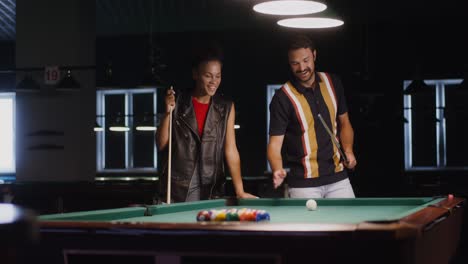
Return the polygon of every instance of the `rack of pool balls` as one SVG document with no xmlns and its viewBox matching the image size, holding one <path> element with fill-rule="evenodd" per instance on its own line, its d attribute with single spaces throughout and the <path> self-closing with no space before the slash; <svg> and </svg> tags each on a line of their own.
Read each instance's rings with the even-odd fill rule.
<svg viewBox="0 0 468 264">
<path fill-rule="evenodd" d="M 234 208 L 230 209 L 217 209 L 203 210 L 198 212 L 197 217 L 197 222 L 214 221 L 249 221 L 254 222 L 265 221 L 269 221 L 270 217 L 269 213 L 264 210 L 259 210 L 255 209 L 245 208 L 239 209 Z"/>
</svg>

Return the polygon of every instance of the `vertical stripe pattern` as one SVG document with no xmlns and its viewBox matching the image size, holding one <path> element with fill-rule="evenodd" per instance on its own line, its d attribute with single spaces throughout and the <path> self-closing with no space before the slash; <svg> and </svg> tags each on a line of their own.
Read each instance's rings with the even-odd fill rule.
<svg viewBox="0 0 468 264">
<path fill-rule="evenodd" d="M 335 138 L 337 134 L 337 111 L 338 113 L 337 104 L 337 98 L 335 90 L 329 74 L 322 72 L 318 72 L 322 81 L 320 84 L 321 93 L 327 106 L 329 110 L 331 123 L 332 123 L 332 130 Z M 335 167 L 335 172 L 343 171 L 343 165 L 340 161 L 340 154 L 336 146 L 333 143 L 333 148 L 334 156 L 333 156 Z"/>
<path fill-rule="evenodd" d="M 302 163 L 304 168 L 304 178 L 314 178 L 319 176 L 318 170 L 317 155 L 317 151 L 318 147 L 314 126 L 314 119 L 309 105 L 305 96 L 299 93 L 293 86 L 289 81 L 282 88 L 285 93 L 288 97 L 294 107 L 298 121 L 302 129 L 302 140 L 303 150 L 304 155 L 302 159 Z M 312 129 L 308 128 L 312 127 Z"/>
<path fill-rule="evenodd" d="M 302 159 L 302 163 L 304 170 L 304 178 L 314 178 L 319 177 L 319 171 L 317 158 L 318 152 L 318 146 L 316 134 L 314 127 L 315 122 L 311 108 L 305 96 L 298 91 L 292 84 L 291 82 L 288 82 L 281 88 L 292 104 L 299 124 L 301 128 L 302 134 L 301 139 L 304 155 Z M 337 106 L 338 105 L 336 93 L 330 76 L 326 73 L 318 72 L 321 82 L 319 82 L 320 90 L 326 105 L 329 110 L 331 123 L 331 128 L 335 138 L 337 134 L 337 115 L 338 111 Z M 333 143 L 333 159 L 335 166 L 335 172 L 339 172 L 344 169 L 343 165 L 340 161 L 340 155 L 337 148 Z"/>
</svg>

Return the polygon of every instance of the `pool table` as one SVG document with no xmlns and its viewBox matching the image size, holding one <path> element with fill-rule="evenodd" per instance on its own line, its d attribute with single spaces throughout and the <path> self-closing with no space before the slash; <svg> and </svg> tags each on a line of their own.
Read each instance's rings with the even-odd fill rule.
<svg viewBox="0 0 468 264">
<path fill-rule="evenodd" d="M 465 199 L 457 197 L 414 197 L 404 198 L 317 199 L 317 210 L 311 211 L 306 208 L 306 199 L 223 199 L 164 205 L 140 205 L 124 208 L 39 216 L 42 243 L 39 252 L 46 252 L 49 257 L 56 253 L 66 263 L 88 263 L 90 259 L 106 259 L 105 263 L 125 263 L 125 258 L 132 259 L 132 263 L 295 263 L 303 262 L 320 263 L 448 263 L 456 251 L 459 243 Z M 196 215 L 201 209 L 246 208 L 266 210 L 270 215 L 270 221 L 250 222 L 196 222 Z"/>
</svg>

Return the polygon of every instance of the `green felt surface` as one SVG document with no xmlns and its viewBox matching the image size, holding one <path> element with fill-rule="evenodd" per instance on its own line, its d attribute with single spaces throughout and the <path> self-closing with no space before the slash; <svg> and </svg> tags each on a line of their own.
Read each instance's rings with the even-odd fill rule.
<svg viewBox="0 0 468 264">
<path fill-rule="evenodd" d="M 238 208 L 247 208 L 265 210 L 270 214 L 270 223 L 327 223 L 332 224 L 336 223 L 353 224 L 368 221 L 393 221 L 406 216 L 432 204 L 439 202 L 443 198 L 358 198 L 354 199 L 317 199 L 317 210 L 309 211 L 305 206 L 307 199 L 251 199 L 239 200 L 239 204 L 235 206 L 226 206 L 224 199 L 165 205 L 156 205 L 145 207 L 133 207 L 117 209 L 82 212 L 40 216 L 40 220 L 55 221 L 95 221 L 130 222 L 188 223 L 195 223 L 197 214 L 200 210 Z M 144 216 L 145 212 L 150 212 L 152 216 Z"/>
</svg>

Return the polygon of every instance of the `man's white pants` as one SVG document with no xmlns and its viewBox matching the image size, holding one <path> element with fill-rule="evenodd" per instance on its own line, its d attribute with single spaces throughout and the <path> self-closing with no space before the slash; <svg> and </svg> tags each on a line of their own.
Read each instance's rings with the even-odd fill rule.
<svg viewBox="0 0 468 264">
<path fill-rule="evenodd" d="M 288 192 L 290 198 L 355 198 L 355 196 L 349 178 L 345 179 L 335 183 L 330 184 L 317 187 L 293 188 L 289 187 Z"/>
</svg>

